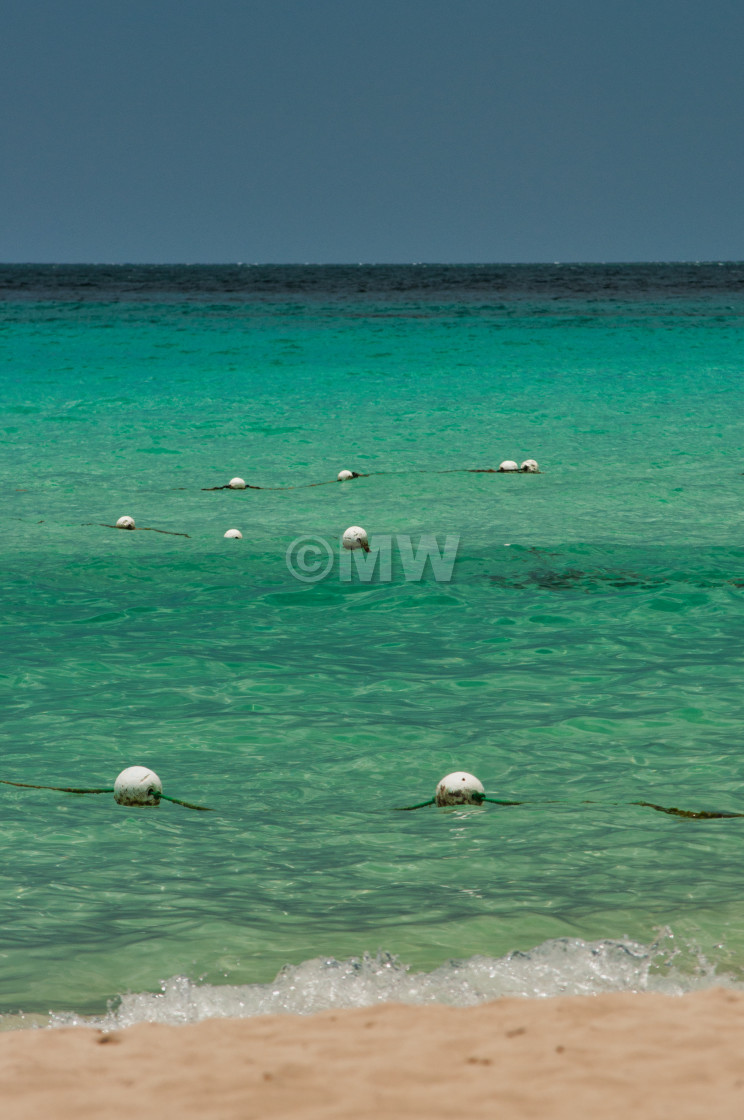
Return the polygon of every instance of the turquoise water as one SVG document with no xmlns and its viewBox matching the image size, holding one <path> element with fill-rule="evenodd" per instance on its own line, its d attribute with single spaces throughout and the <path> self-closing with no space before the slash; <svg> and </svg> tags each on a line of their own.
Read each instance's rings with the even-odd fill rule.
<svg viewBox="0 0 744 1120">
<path fill-rule="evenodd" d="M 316 1007 L 332 987 L 358 999 L 359 975 L 404 976 L 423 998 L 453 999 L 481 984 L 446 963 L 509 977 L 502 990 L 535 992 L 537 974 L 559 976 L 558 990 L 588 990 L 604 950 L 640 961 L 637 971 L 603 971 L 605 987 L 645 984 L 649 966 L 680 984 L 744 976 L 743 819 L 679 819 L 631 803 L 642 800 L 694 810 L 744 812 L 741 713 L 744 559 L 741 440 L 744 268 L 736 265 L 526 269 L 0 269 L 0 342 L 4 359 L 0 500 L 5 529 L 1 567 L 2 779 L 40 784 L 105 787 L 129 764 L 152 766 L 170 795 L 213 807 L 201 814 L 167 802 L 152 810 L 118 807 L 110 794 L 81 796 L 1 785 L 0 1012 L 101 1014 L 115 996 L 141 992 L 141 1016 L 153 1016 L 146 992 L 201 992 L 214 1014 L 290 967 L 286 1008 Z M 451 581 L 408 580 L 394 557 L 392 580 L 341 580 L 338 557 L 328 578 L 310 585 L 293 578 L 284 559 L 289 544 L 307 533 L 332 543 L 353 523 L 373 534 L 460 536 Z M 438 778 L 458 768 L 476 773 L 491 796 L 526 802 L 520 806 L 396 811 L 431 797 Z M 531 456 L 541 464 L 539 476 L 467 473 Z M 177 535 L 107 529 L 122 515 Z M 209 491 L 237 474 L 262 489 Z M 369 476 L 323 487 L 343 467 Z"/>
</svg>

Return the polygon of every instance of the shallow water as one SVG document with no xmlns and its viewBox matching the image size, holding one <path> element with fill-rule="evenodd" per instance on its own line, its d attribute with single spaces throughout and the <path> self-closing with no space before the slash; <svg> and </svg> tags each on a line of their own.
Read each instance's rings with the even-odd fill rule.
<svg viewBox="0 0 744 1120">
<path fill-rule="evenodd" d="M 116 807 L 110 794 L 82 796 L 4 786 L 0 1010 L 101 1015 L 116 994 L 157 992 L 169 978 L 233 1007 L 235 987 L 266 984 L 287 964 L 312 1010 L 324 985 L 356 984 L 357 966 L 321 964 L 388 952 L 422 975 L 448 978 L 415 982 L 448 1002 L 464 977 L 447 960 L 485 959 L 531 993 L 537 976 L 512 950 L 556 971 L 568 937 L 579 983 L 591 983 L 594 946 L 604 939 L 644 958 L 667 926 L 675 937 L 675 984 L 739 978 L 744 961 L 744 909 L 738 871 L 743 819 L 677 819 L 631 803 L 642 800 L 689 809 L 743 812 L 740 731 L 744 566 L 741 445 L 743 267 L 735 265 L 409 269 L 0 269 L 0 330 L 7 374 L 0 414 L 0 500 L 6 530 L 0 572 L 3 779 L 108 788 L 122 768 L 140 762 L 157 770 L 168 794 L 212 807 L 200 814 L 166 802 L 153 810 Z M 342 579 L 338 536 L 351 523 L 393 538 L 392 579 Z M 396 538 L 460 535 L 451 581 L 406 580 Z M 478 774 L 490 795 L 524 805 L 396 812 L 431 796 L 438 777 L 457 768 Z M 293 579 L 284 557 L 290 542 L 307 533 L 331 542 L 334 569 L 317 584 Z M 473 474 L 466 469 L 536 457 L 540 475 Z M 107 529 L 122 515 L 181 536 Z M 237 475 L 264 489 L 207 491 Z M 325 485 L 343 466 L 370 476 Z M 223 540 L 229 527 L 241 528 L 243 541 Z"/>
</svg>

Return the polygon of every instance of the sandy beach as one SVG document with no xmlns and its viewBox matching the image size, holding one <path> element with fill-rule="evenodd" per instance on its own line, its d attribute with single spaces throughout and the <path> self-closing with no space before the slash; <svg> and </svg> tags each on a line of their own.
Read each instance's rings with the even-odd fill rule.
<svg viewBox="0 0 744 1120">
<path fill-rule="evenodd" d="M 5 1120 L 159 1117 L 163 1116 L 232 1118 L 289 1117 L 305 1120 L 336 1118 L 486 1117 L 593 1118 L 657 1118 L 740 1117 L 744 1109 L 744 994 L 718 989 L 678 997 L 620 994 L 540 1000 L 506 999 L 469 1009 L 391 1005 L 307 1016 L 271 1016 L 242 1020 L 213 1020 L 181 1027 L 144 1024 L 111 1034 L 80 1028 L 10 1032 L 0 1037 L 0 1079 Z"/>
</svg>

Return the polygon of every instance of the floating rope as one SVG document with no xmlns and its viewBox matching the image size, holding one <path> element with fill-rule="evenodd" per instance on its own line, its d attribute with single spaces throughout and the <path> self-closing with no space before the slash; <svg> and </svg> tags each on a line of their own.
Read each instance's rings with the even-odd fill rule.
<svg viewBox="0 0 744 1120">
<path fill-rule="evenodd" d="M 365 473 L 351 472 L 351 478 L 366 478 L 370 477 L 408 475 L 414 473 L 436 474 L 455 473 L 507 473 L 512 474 L 543 473 L 535 470 L 527 471 L 521 469 L 506 471 L 495 468 L 448 468 L 450 469 L 435 470 L 423 469 L 400 471 L 381 471 Z M 309 488 L 340 483 L 349 479 L 334 479 L 311 483 L 304 483 L 288 486 L 273 487 L 261 486 L 246 483 L 240 487 L 234 487 L 229 484 L 217 486 L 200 488 L 203 492 L 233 489 L 251 489 L 271 491 L 286 491 L 304 488 Z M 187 488 L 180 487 L 175 489 L 183 490 Z"/>
<path fill-rule="evenodd" d="M 700 819 L 702 820 L 744 817 L 744 813 L 740 813 L 724 811 L 702 811 L 696 812 L 684 810 L 674 807 L 664 807 L 656 804 L 643 801 L 638 801 L 631 804 L 651 808 L 657 811 L 667 814 L 690 819 Z"/>
<path fill-rule="evenodd" d="M 430 806 L 435 804 L 435 799 L 431 798 L 425 802 L 411 806 L 401 807 L 397 807 L 397 811 L 411 811 L 419 809 L 425 807 Z"/>
<path fill-rule="evenodd" d="M 514 806 L 528 804 L 520 801 L 512 801 L 493 799 L 480 794 L 476 791 L 470 792 L 470 801 L 461 803 L 464 804 L 473 803 L 478 805 L 487 802 L 503 806 Z M 424 802 L 412 806 L 398 807 L 396 811 L 411 811 L 436 804 L 436 799 L 432 798 Z M 445 806 L 448 807 L 458 807 L 455 805 Z"/>
<path fill-rule="evenodd" d="M 189 537 L 189 534 L 181 532 L 163 530 L 151 527 L 141 527 L 139 526 L 134 529 L 130 529 L 127 531 L 152 531 L 168 535 L 175 535 L 185 537 Z M 105 523 L 82 523 L 85 525 L 92 525 L 96 524 L 103 527 L 116 528 L 120 528 L 120 526 L 112 525 Z"/>
<path fill-rule="evenodd" d="M 311 483 L 299 484 L 291 486 L 275 487 L 264 487 L 246 483 L 241 487 L 234 487 L 229 484 L 218 486 L 201 488 L 202 491 L 214 491 L 232 489 L 232 490 L 253 489 L 271 491 L 284 491 L 302 488 L 308 488 L 334 484 L 341 481 L 349 481 L 345 480 L 332 479 L 326 481 Z M 371 475 L 352 472 L 352 478 L 369 477 Z M 383 474 L 388 472 L 373 472 L 379 474 Z M 424 472 L 413 472 L 416 473 L 426 473 Z M 409 472 L 399 472 L 402 473 L 411 473 Z"/>
<path fill-rule="evenodd" d="M 725 811 L 691 811 L 673 807 L 667 807 L 644 801 L 636 801 L 629 803 L 636 806 L 650 808 L 656 811 L 686 819 L 702 820 L 744 818 L 744 813 Z M 28 788 L 63 792 L 78 795 L 115 793 L 114 787 L 98 788 L 60 787 L 0 779 L 0 783 L 20 788 Z M 533 803 L 509 800 L 494 799 L 473 791 L 470 795 L 472 803 L 478 805 L 484 802 L 501 806 L 520 806 L 532 804 L 560 804 L 556 801 Z M 195 811 L 214 811 L 209 807 L 175 798 L 158 791 L 154 795 L 158 801 L 162 799 Z M 426 801 L 411 806 L 397 807 L 396 811 L 412 811 L 437 804 L 434 797 Z M 600 804 L 593 801 L 584 801 L 583 804 Z"/>
<path fill-rule="evenodd" d="M 201 811 L 214 811 L 209 807 L 200 805 L 171 797 L 160 792 L 159 797 L 175 804 L 180 805 L 192 810 Z"/>
<path fill-rule="evenodd" d="M 74 794 L 98 794 L 115 793 L 115 788 L 92 788 L 60 787 L 18 782 L 0 779 L 0 784 L 6 784 L 16 787 L 49 790 Z M 171 797 L 157 790 L 153 796 L 158 800 L 163 799 L 175 804 L 197 811 L 214 811 L 209 807 L 200 805 L 183 800 Z"/>
<path fill-rule="evenodd" d="M 114 788 L 99 789 L 68 787 L 58 787 L 17 782 L 8 780 L 0 779 L 0 783 L 18 787 L 51 790 L 75 794 L 93 794 L 114 793 Z"/>
<path fill-rule="evenodd" d="M 672 807 L 667 807 L 643 801 L 637 801 L 629 803 L 636 806 L 651 808 L 656 811 L 686 819 L 705 820 L 739 818 L 744 818 L 744 813 L 724 811 L 690 811 Z M 502 806 L 518 806 L 534 804 L 562 804 L 558 801 L 542 802 L 529 802 L 500 800 L 480 795 L 476 790 L 469 794 L 470 800 L 461 804 L 474 804 L 479 805 L 485 802 Z M 410 806 L 398 807 L 397 811 L 411 811 L 437 804 L 436 799 L 432 798 L 424 802 Z M 582 804 L 601 804 L 603 803 L 586 800 Z M 457 807 L 457 805 L 441 806 L 449 808 Z"/>
<path fill-rule="evenodd" d="M 246 484 L 242 487 L 239 488 L 230 486 L 228 483 L 224 485 L 206 488 L 199 488 L 203 491 L 213 491 L 229 489 L 285 489 L 283 488 L 268 488 L 256 486 L 250 484 Z M 180 488 L 175 488 L 173 489 L 183 490 L 188 488 L 182 487 Z M 322 485 L 320 484 L 309 484 L 312 485 Z"/>
</svg>

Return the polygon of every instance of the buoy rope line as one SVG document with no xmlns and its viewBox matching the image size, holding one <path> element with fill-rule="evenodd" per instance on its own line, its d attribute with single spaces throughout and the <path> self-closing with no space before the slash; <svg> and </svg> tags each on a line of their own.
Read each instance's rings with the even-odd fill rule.
<svg viewBox="0 0 744 1120">
<path fill-rule="evenodd" d="M 412 811 L 438 804 L 453 807 L 464 804 L 480 805 L 484 802 L 501 806 L 513 806 L 559 804 L 566 803 L 561 801 L 529 802 L 497 799 L 486 796 L 476 789 L 469 789 L 467 793 L 468 801 L 446 803 L 438 800 L 436 796 L 425 801 L 411 806 L 398 807 L 397 811 Z M 719 819 L 744 818 L 744 813 L 725 811 L 693 811 L 664 806 L 644 801 L 633 801 L 630 805 L 649 808 L 656 811 L 686 819 L 704 820 Z M 102 788 L 62 787 L 0 779 L 0 783 L 20 788 L 40 789 L 79 795 L 119 794 L 118 786 Z M 156 787 L 147 790 L 150 800 L 142 801 L 120 800 L 124 804 L 147 804 L 156 805 L 162 799 L 194 811 L 213 811 L 210 807 L 204 806 L 166 795 Z M 582 804 L 603 804 L 592 800 L 583 800 Z M 130 771 L 124 771 L 117 782 Z M 153 773 L 145 771 L 148 776 Z"/>
<path fill-rule="evenodd" d="M 89 794 L 99 794 L 116 793 L 115 787 L 97 788 L 59 787 L 44 785 L 18 782 L 4 779 L 0 779 L 0 784 L 5 784 L 17 787 L 56 791 L 80 795 Z M 214 811 L 209 807 L 171 797 L 157 790 L 152 795 L 156 804 L 160 799 L 197 811 Z"/>
<path fill-rule="evenodd" d="M 495 468 L 462 468 L 432 469 L 424 468 L 402 471 L 340 472 L 345 477 L 315 482 L 276 487 L 261 486 L 245 482 L 238 486 L 229 483 L 217 486 L 199 488 L 203 492 L 236 489 L 251 489 L 273 491 L 284 491 L 329 485 L 360 478 L 387 476 L 393 477 L 415 473 L 432 474 L 461 473 L 544 474 L 537 466 L 534 460 L 528 460 L 531 466 L 517 465 Z M 171 492 L 189 491 L 191 487 L 170 487 Z M 162 492 L 146 488 L 144 492 L 151 493 Z M 17 489 L 12 492 L 32 492 L 26 489 Z M 152 530 L 163 532 L 165 530 Z"/>
<path fill-rule="evenodd" d="M 364 474 L 343 468 L 334 479 L 320 482 L 278 487 L 262 487 L 248 483 L 241 477 L 235 476 L 228 483 L 217 486 L 201 488 L 203 492 L 214 491 L 254 489 L 272 491 L 286 491 L 342 483 L 353 479 L 372 476 L 372 474 Z M 455 468 L 433 471 L 418 469 L 411 473 L 431 473 L 437 474 L 454 473 L 540 473 L 536 460 L 530 459 L 522 462 L 521 467 L 515 460 L 504 460 L 498 468 Z M 343 534 L 343 546 L 348 549 L 362 548 L 365 552 L 370 550 L 366 532 L 358 526 L 353 526 Z M 132 515 L 122 515 L 114 525 L 107 523 L 97 523 L 104 527 L 128 531 L 134 531 L 138 528 Z M 151 531 L 188 538 L 190 534 L 148 527 L 140 527 L 145 531 Z M 240 530 L 232 528 L 223 533 L 224 539 L 243 539 Z M 376 475 L 410 473 L 412 472 L 371 472 Z M 180 487 L 173 490 L 183 491 L 187 488 Z"/>
<path fill-rule="evenodd" d="M 674 807 L 667 807 L 643 801 L 635 801 L 627 804 L 650 808 L 656 811 L 686 819 L 704 820 L 738 818 L 744 817 L 744 813 L 724 811 L 693 811 L 685 810 Z M 499 800 L 487 797 L 480 797 L 475 793 L 471 793 L 469 801 L 460 803 L 480 805 L 484 802 L 505 806 L 543 805 L 552 804 L 567 804 L 566 802 L 554 801 L 528 802 Z M 396 811 L 411 811 L 438 804 L 436 798 L 432 798 L 424 802 L 410 806 L 398 807 Z M 583 800 L 581 804 L 601 805 L 601 802 Z M 458 807 L 456 802 L 444 807 Z"/>
<path fill-rule="evenodd" d="M 94 788 L 58 787 L 13 781 L 4 779 L 0 779 L 0 783 L 17 787 L 50 790 L 75 794 L 93 794 L 114 793 L 114 787 L 106 788 Z"/>
<path fill-rule="evenodd" d="M 339 478 L 310 483 L 303 483 L 290 486 L 274 487 L 262 486 L 246 483 L 242 486 L 238 487 L 227 484 L 216 486 L 199 488 L 203 492 L 208 492 L 235 489 L 251 489 L 271 491 L 284 491 L 330 485 L 358 478 L 381 477 L 395 477 L 417 473 L 428 474 L 463 473 L 511 473 L 516 474 L 533 473 L 545 473 L 539 470 L 525 471 L 519 469 L 512 471 L 504 471 L 497 468 L 455 468 L 432 470 L 427 468 L 401 471 L 349 472 L 349 478 Z M 180 492 L 189 491 L 191 487 L 173 487 L 170 492 Z M 147 489 L 148 493 L 160 492 Z"/>
<path fill-rule="evenodd" d="M 240 486 L 229 484 L 200 488 L 202 492 L 207 492 L 236 489 L 252 489 L 270 491 L 285 491 L 336 484 L 358 478 L 407 475 L 414 473 L 434 474 L 457 473 L 491 473 L 530 474 L 543 473 L 537 469 L 526 469 L 514 466 L 514 468 L 454 468 L 439 470 L 420 469 L 401 471 L 380 471 L 364 473 L 350 471 L 346 477 L 327 480 L 319 482 L 297 484 L 289 486 L 269 487 L 246 483 Z M 172 489 L 183 490 L 188 488 L 180 487 Z"/>
<path fill-rule="evenodd" d="M 664 807 L 656 804 L 643 801 L 631 802 L 631 804 L 650 808 L 663 813 L 684 818 L 705 820 L 744 817 L 744 813 L 740 813 L 724 811 L 699 811 L 697 812 L 684 810 L 674 807 Z"/>
<path fill-rule="evenodd" d="M 478 805 L 486 802 L 503 806 L 521 806 L 529 803 L 518 801 L 514 801 L 500 800 L 481 795 L 475 790 L 470 796 L 470 802 L 465 802 Z M 411 811 L 438 804 L 436 798 L 432 798 L 422 803 L 410 806 L 398 807 L 397 811 Z M 539 804 L 550 804 L 554 802 L 542 802 Z"/>
<path fill-rule="evenodd" d="M 214 811 L 209 807 L 189 802 L 184 800 L 171 797 L 161 792 L 158 798 L 166 800 L 174 804 L 180 805 L 189 809 L 197 811 Z"/>
<path fill-rule="evenodd" d="M 381 472 L 362 473 L 344 469 L 339 472 L 336 479 L 279 487 L 264 487 L 248 483 L 243 479 L 236 476 L 227 483 L 217 486 L 200 488 L 204 492 L 211 491 L 252 489 L 279 492 L 341 483 L 354 479 L 386 474 L 395 475 L 411 473 L 431 473 L 435 474 L 456 473 L 541 473 L 535 460 L 529 459 L 518 465 L 516 461 L 508 460 L 503 461 L 498 468 L 455 468 L 432 471 L 418 469 L 411 472 Z M 128 531 L 148 531 L 190 539 L 189 533 L 151 527 L 137 526 L 133 517 L 129 515 L 122 515 L 114 525 L 107 523 L 83 523 L 84 526 L 98 525 L 102 527 Z M 241 531 L 232 529 L 223 534 L 225 538 L 242 539 Z M 349 548 L 363 547 L 365 551 L 369 551 L 366 534 L 362 531 L 366 543 L 344 544 Z M 182 487 L 171 489 L 181 492 L 188 488 Z"/>
<path fill-rule="evenodd" d="M 82 523 L 87 526 L 96 525 L 117 529 L 118 528 L 125 528 L 129 531 L 151 531 L 168 535 L 175 535 L 185 537 L 189 537 L 188 533 L 164 530 L 152 527 L 133 526 L 119 526 L 106 523 Z"/>
<path fill-rule="evenodd" d="M 284 491 L 296 489 L 317 487 L 326 485 L 335 484 L 342 480 L 334 479 L 312 483 L 299 484 L 291 486 L 275 487 L 258 486 L 253 484 L 246 483 L 243 487 L 235 487 L 228 484 L 217 486 L 199 488 L 203 491 L 214 491 L 234 489 L 252 489 L 270 491 Z M 353 473 L 352 477 L 356 478 L 365 477 L 371 477 L 371 474 L 363 474 Z M 414 472 L 396 472 L 399 473 L 427 473 L 416 471 Z M 391 472 L 372 472 L 376 474 L 393 473 Z"/>
<path fill-rule="evenodd" d="M 558 800 L 534 802 L 508 801 L 487 797 L 484 786 L 478 778 L 469 772 L 457 771 L 447 775 L 438 782 L 433 799 L 411 806 L 401 807 L 399 811 L 410 811 L 433 805 L 440 807 L 462 806 L 466 804 L 480 805 L 486 802 L 503 806 L 567 804 Z M 698 819 L 705 820 L 738 817 L 744 817 L 744 813 L 700 811 L 696 812 L 663 806 L 645 801 L 637 801 L 630 804 L 689 819 Z M 604 803 L 586 799 L 580 803 L 586 805 L 600 805 Z M 627 803 L 614 802 L 609 804 L 619 805 Z"/>
</svg>

